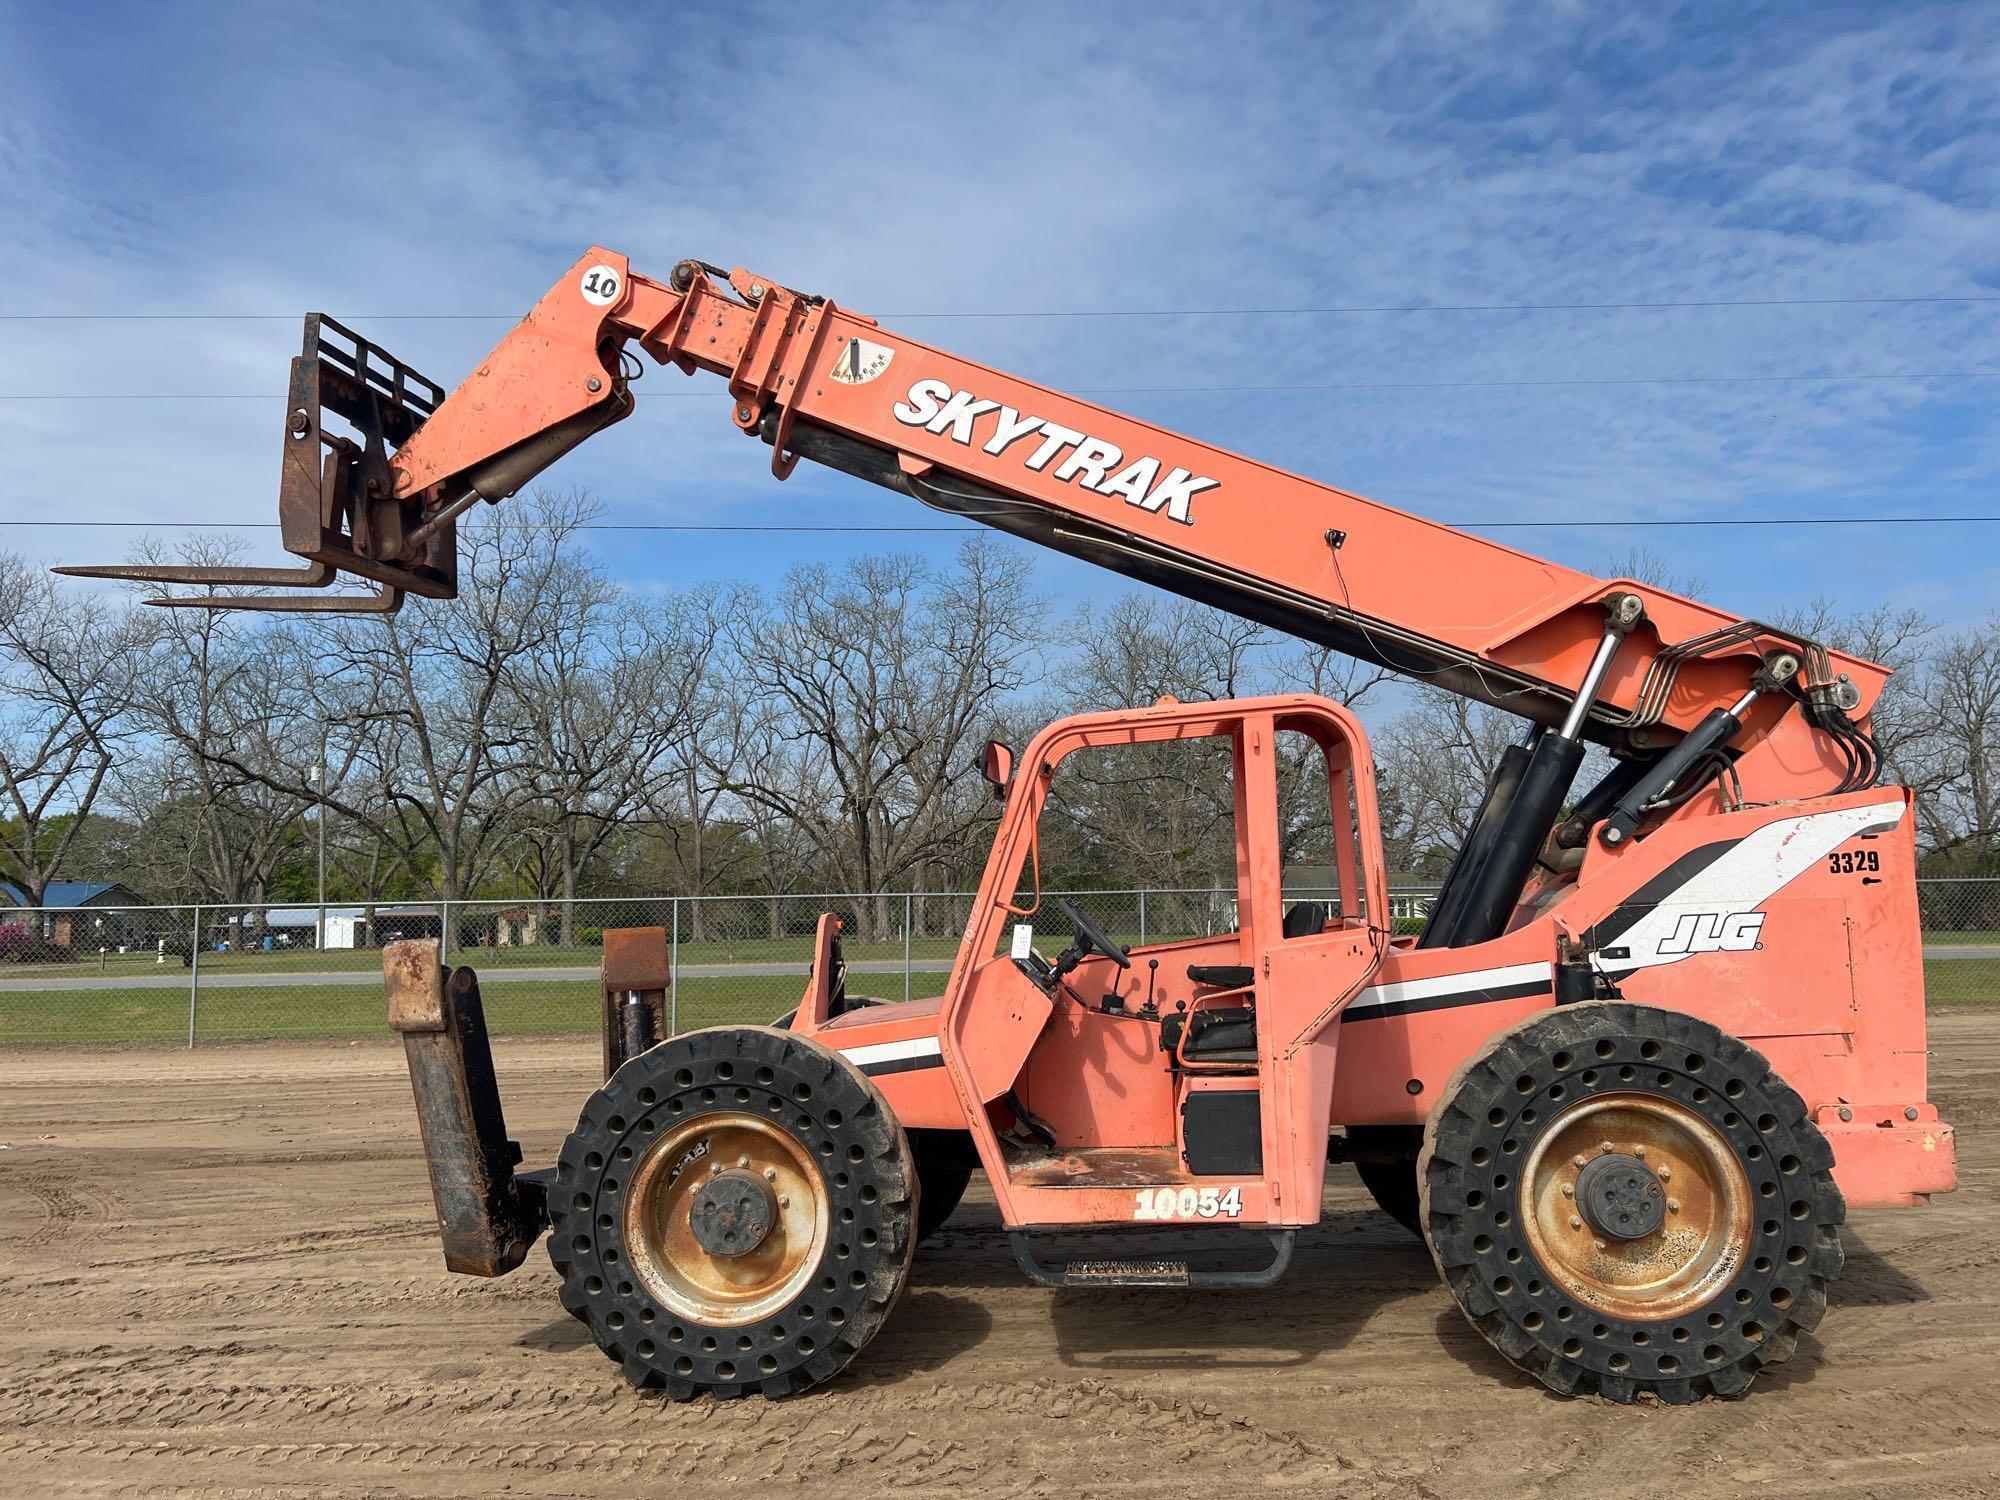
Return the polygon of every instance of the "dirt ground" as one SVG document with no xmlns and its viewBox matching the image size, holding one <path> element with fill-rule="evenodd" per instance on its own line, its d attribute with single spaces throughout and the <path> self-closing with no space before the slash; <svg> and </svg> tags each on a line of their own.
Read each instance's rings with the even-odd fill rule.
<svg viewBox="0 0 2000 1500">
<path fill-rule="evenodd" d="M 0 1052 L 0 1414 L 0 1493 L 11 1495 L 636 1495 L 697 1483 L 705 1496 L 774 1487 L 853 1498 L 873 1492 L 1204 1495 L 1244 1488 L 1327 1496 L 1955 1496 L 2000 1494 L 2000 1249 L 1994 1241 L 2000 1114 L 2000 1013 L 1934 1015 L 1934 1095 L 1961 1130 L 1961 1190 L 1924 1211 L 1856 1213 L 1848 1231 L 1848 1269 L 1818 1336 L 1744 1400 L 1673 1409 L 1559 1400 L 1511 1372 L 1465 1324 L 1438 1283 L 1426 1252 L 1371 1207 L 1347 1168 L 1334 1171 L 1324 1225 L 1304 1236 L 1289 1280 L 1266 1293 L 1049 1292 L 1024 1283 L 980 1189 L 919 1259 L 910 1290 L 881 1336 L 831 1388 L 788 1402 L 666 1404 L 634 1394 L 558 1305 L 544 1255 L 497 1283 L 443 1274 L 400 1052 L 387 1041 L 217 1048 Z M 501 1044 L 499 1060 L 512 1123 L 532 1163 L 549 1160 L 591 1083 L 592 1047 L 577 1041 Z"/>
</svg>

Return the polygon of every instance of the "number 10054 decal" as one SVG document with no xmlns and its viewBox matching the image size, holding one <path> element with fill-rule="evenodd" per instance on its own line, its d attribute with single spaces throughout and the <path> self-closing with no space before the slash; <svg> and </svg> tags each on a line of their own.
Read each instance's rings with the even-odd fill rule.
<svg viewBox="0 0 2000 1500">
<path fill-rule="evenodd" d="M 1168 1187 L 1136 1191 L 1133 1219 L 1152 1221 L 1196 1219 L 1235 1218 L 1242 1212 L 1241 1187 L 1231 1187 L 1225 1191 L 1216 1188 Z"/>
</svg>

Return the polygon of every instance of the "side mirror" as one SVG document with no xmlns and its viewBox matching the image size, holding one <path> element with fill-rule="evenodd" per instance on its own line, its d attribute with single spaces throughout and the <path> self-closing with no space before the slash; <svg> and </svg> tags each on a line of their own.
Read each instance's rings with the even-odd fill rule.
<svg viewBox="0 0 2000 1500">
<path fill-rule="evenodd" d="M 1013 751 L 1005 744 L 996 740 L 989 740 L 985 745 L 979 760 L 979 772 L 994 788 L 996 797 L 1003 798 L 1012 779 L 1014 764 Z"/>
</svg>

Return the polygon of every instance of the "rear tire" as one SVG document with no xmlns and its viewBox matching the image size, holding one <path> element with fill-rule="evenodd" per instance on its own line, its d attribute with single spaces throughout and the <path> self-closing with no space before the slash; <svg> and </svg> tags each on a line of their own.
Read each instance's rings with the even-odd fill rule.
<svg viewBox="0 0 2000 1500">
<path fill-rule="evenodd" d="M 920 1245 L 941 1228 L 961 1201 L 978 1158 L 967 1133 L 959 1130 L 913 1129 L 907 1132 L 921 1188 L 915 1234 Z"/>
<path fill-rule="evenodd" d="M 1827 1284 L 1841 1270 L 1844 1201 L 1831 1175 L 1832 1152 L 1800 1098 L 1753 1048 L 1686 1014 L 1605 1000 L 1547 1010 L 1500 1034 L 1456 1072 L 1429 1123 L 1420 1164 L 1423 1228 L 1440 1271 L 1467 1318 L 1510 1361 L 1559 1393 L 1590 1392 L 1624 1403 L 1646 1394 L 1674 1404 L 1744 1392 L 1762 1367 L 1783 1362 L 1825 1313 Z"/>
<path fill-rule="evenodd" d="M 915 1241 L 918 1181 L 907 1138 L 874 1084 L 846 1059 L 811 1041 L 771 1027 L 721 1027 L 679 1035 L 630 1060 L 590 1099 L 559 1157 L 551 1196 L 551 1257 L 562 1280 L 560 1297 L 633 1384 L 678 1398 L 791 1395 L 830 1380 L 882 1328 L 906 1281 Z"/>
</svg>

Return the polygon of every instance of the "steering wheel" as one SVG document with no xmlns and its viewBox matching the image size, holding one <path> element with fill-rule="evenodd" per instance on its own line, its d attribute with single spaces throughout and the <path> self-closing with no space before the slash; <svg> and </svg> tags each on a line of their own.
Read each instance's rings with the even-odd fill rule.
<svg viewBox="0 0 2000 1500">
<path fill-rule="evenodd" d="M 1115 942 L 1068 901 L 1060 897 L 1051 897 L 1052 901 L 1071 921 L 1080 946 L 1087 951 L 1092 949 L 1109 958 L 1121 969 L 1130 969 L 1130 954 L 1128 949 Z"/>
</svg>

